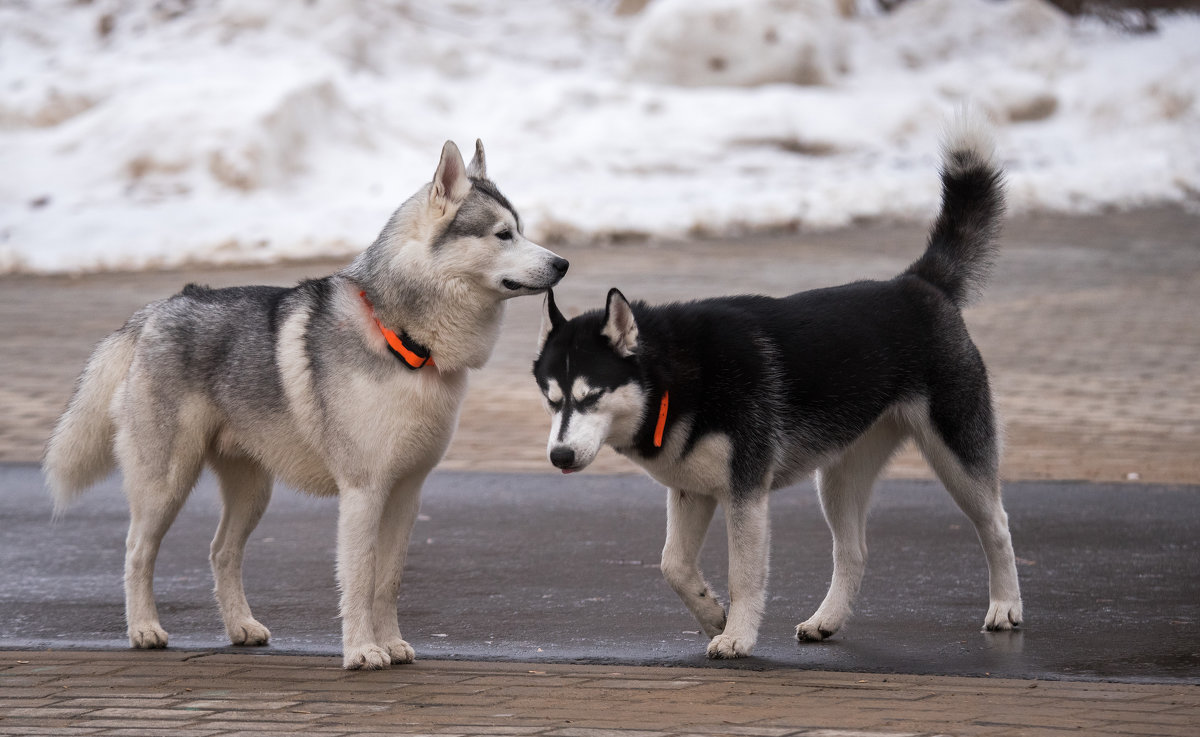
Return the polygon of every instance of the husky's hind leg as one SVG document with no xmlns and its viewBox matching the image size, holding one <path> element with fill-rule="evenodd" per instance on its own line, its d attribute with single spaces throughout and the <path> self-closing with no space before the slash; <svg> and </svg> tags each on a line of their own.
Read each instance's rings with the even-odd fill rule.
<svg viewBox="0 0 1200 737">
<path fill-rule="evenodd" d="M 402 638 L 398 623 L 397 599 L 410 536 L 419 509 L 420 493 L 425 475 L 420 474 L 396 484 L 386 502 L 379 523 L 375 586 L 372 613 L 375 642 L 389 654 L 393 664 L 411 663 L 415 657 L 414 649 Z"/>
<path fill-rule="evenodd" d="M 661 570 L 666 580 L 696 618 L 706 636 L 712 638 L 723 632 L 727 615 L 710 587 L 704 579 L 698 565 L 699 554 L 717 505 L 716 498 L 672 488 L 668 492 L 666 540 L 662 554 Z"/>
<path fill-rule="evenodd" d="M 875 480 L 904 437 L 904 433 L 893 417 L 886 415 L 857 440 L 836 460 L 817 473 L 817 485 L 822 508 L 833 537 L 834 568 L 830 587 L 820 607 L 809 619 L 796 626 L 796 638 L 801 641 L 819 641 L 831 636 L 839 630 L 848 618 L 862 582 L 867 557 L 866 518 Z"/>
<path fill-rule="evenodd" d="M 117 434 L 117 454 L 125 476 L 125 489 L 130 508 L 130 524 L 126 541 L 125 574 L 124 578 L 128 635 L 134 648 L 161 648 L 167 645 L 168 636 L 160 624 L 154 599 L 153 580 L 156 560 L 161 542 L 194 485 L 199 474 L 203 454 L 194 439 L 181 437 L 187 433 L 180 431 L 162 433 L 162 426 L 145 425 L 142 432 L 135 433 L 124 427 Z"/>
<path fill-rule="evenodd" d="M 1022 623 L 1023 609 L 1007 514 L 1003 506 L 998 470 L 999 442 L 989 396 L 985 390 L 977 393 L 973 403 L 958 402 L 953 409 L 932 405 L 930 412 L 932 419 L 917 428 L 916 436 L 920 449 L 952 497 L 974 526 L 984 551 L 989 571 L 990 604 L 984 623 L 985 630 L 1010 630 Z"/>
<path fill-rule="evenodd" d="M 233 458 L 211 454 L 209 460 L 219 479 L 223 507 L 220 522 L 210 548 L 210 558 L 214 579 L 216 597 L 224 624 L 231 643 L 235 645 L 266 645 L 270 637 L 270 631 L 254 618 L 244 594 L 242 567 L 246 542 L 260 520 L 271 498 L 272 478 L 261 465 L 247 458 Z"/>
</svg>

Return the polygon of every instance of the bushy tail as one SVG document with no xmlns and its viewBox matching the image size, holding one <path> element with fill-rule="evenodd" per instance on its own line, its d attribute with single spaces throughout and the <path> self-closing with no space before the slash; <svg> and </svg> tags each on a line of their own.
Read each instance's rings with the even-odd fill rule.
<svg viewBox="0 0 1200 737">
<path fill-rule="evenodd" d="M 132 362 L 141 324 L 135 317 L 120 330 L 110 335 L 97 346 L 77 382 L 74 393 L 65 411 L 59 419 L 48 443 L 43 460 L 43 468 L 55 507 L 55 515 L 59 514 L 89 487 L 109 474 L 115 465 L 113 446 L 114 425 L 110 409 L 115 392 L 127 373 Z"/>
<path fill-rule="evenodd" d="M 943 141 L 941 210 L 930 233 L 927 251 L 904 272 L 917 275 L 940 288 L 960 308 L 969 303 L 980 293 L 992 267 L 996 248 L 995 242 L 1004 208 L 1003 173 L 994 157 L 994 143 L 989 124 L 980 112 L 963 108 L 947 126 Z"/>
</svg>

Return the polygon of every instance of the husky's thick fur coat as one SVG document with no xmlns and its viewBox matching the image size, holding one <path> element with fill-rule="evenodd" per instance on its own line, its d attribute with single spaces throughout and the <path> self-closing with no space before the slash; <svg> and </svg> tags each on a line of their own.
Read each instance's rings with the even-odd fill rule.
<svg viewBox="0 0 1200 737">
<path fill-rule="evenodd" d="M 145 307 L 96 348 L 49 443 L 44 463 L 48 481 L 60 511 L 119 462 L 131 511 L 125 568 L 126 612 L 130 643 L 139 648 L 164 647 L 168 641 L 155 609 L 152 581 L 158 546 L 207 462 L 219 479 L 224 510 L 210 551 L 216 596 L 228 636 L 234 644 L 266 644 L 270 632 L 252 616 L 242 588 L 244 545 L 268 504 L 275 477 L 307 493 L 338 496 L 337 565 L 345 668 L 377 668 L 413 660 L 413 650 L 401 637 L 397 615 L 397 591 L 422 484 L 448 447 L 467 385 L 467 370 L 481 367 L 493 351 L 507 298 L 544 292 L 563 278 L 568 262 L 524 238 L 518 214 L 488 178 L 482 144 L 467 167 L 454 143 L 446 142 L 433 180 L 398 208 L 374 243 L 341 272 L 289 288 L 261 286 L 215 289 L 189 285 L 179 294 Z"/>
<path fill-rule="evenodd" d="M 986 124 L 966 113 L 952 125 L 944 144 L 942 205 L 925 253 L 902 274 L 887 282 L 865 281 L 781 297 L 739 296 L 657 306 L 628 301 L 616 288 L 609 292 L 606 308 L 566 320 L 549 293 L 534 374 L 553 420 L 548 447 L 549 460 L 565 472 L 581 470 L 606 443 L 634 461 L 669 489 L 667 535 L 660 568 L 710 639 L 708 656 L 720 658 L 747 656 L 755 645 L 765 602 L 769 542 L 768 493 L 815 472 L 820 499 L 834 539 L 834 571 L 829 591 L 816 613 L 795 628 L 799 640 L 821 640 L 837 632 L 847 619 L 862 579 L 867 555 L 865 521 L 874 480 L 904 439 L 913 438 L 949 492 L 977 528 L 990 573 L 990 606 L 983 623 L 988 630 L 1012 629 L 1022 621 L 1022 607 L 1011 540 L 998 477 L 1000 439 L 985 366 L 964 325 L 960 309 L 983 287 L 1003 206 L 1002 179 Z M 697 556 L 718 503 L 724 507 L 728 534 L 730 602 L 727 614 L 701 575 Z"/>
</svg>

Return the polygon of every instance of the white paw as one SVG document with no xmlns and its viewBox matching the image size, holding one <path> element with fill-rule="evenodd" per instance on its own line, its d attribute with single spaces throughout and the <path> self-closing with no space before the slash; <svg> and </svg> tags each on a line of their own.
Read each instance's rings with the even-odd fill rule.
<svg viewBox="0 0 1200 737">
<path fill-rule="evenodd" d="M 388 667 L 392 663 L 390 654 L 385 650 L 374 644 L 346 650 L 344 653 L 343 668 L 353 670 L 359 669 L 376 670 Z"/>
<path fill-rule="evenodd" d="M 755 644 L 753 640 L 740 639 L 728 634 L 720 634 L 713 638 L 707 647 L 706 653 L 708 658 L 717 659 L 728 659 L 744 657 L 749 655 Z"/>
<path fill-rule="evenodd" d="M 1010 630 L 1022 624 L 1022 602 L 1018 599 L 1005 601 L 993 601 L 990 605 L 984 624 L 984 631 L 997 631 Z"/>
<path fill-rule="evenodd" d="M 128 636 L 132 647 L 140 649 L 151 649 L 166 648 L 168 641 L 168 635 L 157 622 L 152 622 L 129 627 Z"/>
<path fill-rule="evenodd" d="M 415 658 L 415 652 L 409 643 L 400 638 L 396 638 L 385 643 L 384 648 L 390 655 L 390 662 L 393 664 L 407 664 L 412 662 Z"/>
<path fill-rule="evenodd" d="M 796 640 L 803 642 L 807 641 L 818 642 L 827 639 L 837 632 L 840 628 L 841 624 L 830 619 L 815 615 L 811 618 L 801 623 L 796 626 Z"/>
<path fill-rule="evenodd" d="M 258 646 L 266 645 L 270 638 L 270 632 L 265 626 L 252 618 L 247 618 L 226 629 L 232 645 Z"/>
</svg>

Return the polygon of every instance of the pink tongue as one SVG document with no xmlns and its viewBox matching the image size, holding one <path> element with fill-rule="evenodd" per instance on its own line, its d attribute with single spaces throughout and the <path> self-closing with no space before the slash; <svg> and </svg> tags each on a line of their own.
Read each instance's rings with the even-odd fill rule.
<svg viewBox="0 0 1200 737">
<path fill-rule="evenodd" d="M 575 473 L 577 471 L 574 469 L 562 469 L 562 473 L 565 474 Z"/>
</svg>

